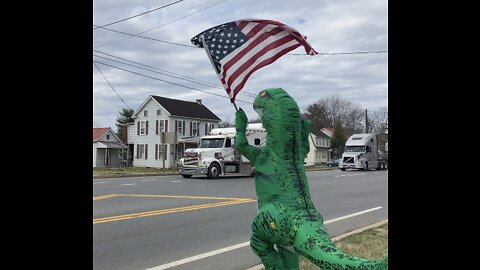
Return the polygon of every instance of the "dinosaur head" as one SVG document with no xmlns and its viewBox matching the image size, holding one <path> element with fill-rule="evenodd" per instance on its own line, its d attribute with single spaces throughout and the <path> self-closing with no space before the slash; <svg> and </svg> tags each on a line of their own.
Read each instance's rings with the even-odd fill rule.
<svg viewBox="0 0 480 270">
<path fill-rule="evenodd" d="M 254 110 L 258 113 L 262 121 L 263 125 L 267 130 L 267 133 L 274 131 L 271 129 L 276 129 L 285 131 L 285 129 L 296 129 L 300 123 L 300 114 L 298 106 L 294 99 L 284 90 L 280 88 L 269 88 L 271 89 L 266 89 L 260 92 L 255 99 L 253 105 Z"/>
</svg>

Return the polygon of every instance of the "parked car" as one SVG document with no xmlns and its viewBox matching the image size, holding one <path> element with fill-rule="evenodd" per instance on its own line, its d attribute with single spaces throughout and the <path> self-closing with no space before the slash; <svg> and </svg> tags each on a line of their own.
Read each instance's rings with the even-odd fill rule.
<svg viewBox="0 0 480 270">
<path fill-rule="evenodd" d="M 340 165 L 339 164 L 339 159 L 335 159 L 333 160 L 329 160 L 331 161 L 327 162 L 327 166 L 331 167 L 336 166 Z"/>
</svg>

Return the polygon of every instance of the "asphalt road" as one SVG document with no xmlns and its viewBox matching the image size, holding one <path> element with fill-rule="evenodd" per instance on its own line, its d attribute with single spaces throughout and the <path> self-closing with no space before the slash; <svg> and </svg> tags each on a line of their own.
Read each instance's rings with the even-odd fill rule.
<svg viewBox="0 0 480 270">
<path fill-rule="evenodd" d="M 104 179 L 94 179 L 93 238 L 94 270 L 125 270 L 150 269 L 154 270 L 169 269 L 175 270 L 192 269 L 204 270 L 219 269 L 225 270 L 246 269 L 261 263 L 248 246 L 250 234 L 250 225 L 257 212 L 255 191 L 252 177 L 210 179 L 195 177 L 186 180 L 180 176 L 153 176 L 147 177 Z M 329 235 L 333 237 L 344 233 L 388 218 L 388 171 L 346 171 L 334 170 L 330 171 L 307 172 L 312 199 L 318 211 L 323 215 Z"/>
</svg>

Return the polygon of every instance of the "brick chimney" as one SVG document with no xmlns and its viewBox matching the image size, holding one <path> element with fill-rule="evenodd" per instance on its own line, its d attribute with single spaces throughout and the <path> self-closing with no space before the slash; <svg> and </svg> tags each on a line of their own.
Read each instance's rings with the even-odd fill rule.
<svg viewBox="0 0 480 270">
<path fill-rule="evenodd" d="M 200 99 L 196 99 L 196 102 L 201 105 L 202 105 L 202 100 Z"/>
</svg>

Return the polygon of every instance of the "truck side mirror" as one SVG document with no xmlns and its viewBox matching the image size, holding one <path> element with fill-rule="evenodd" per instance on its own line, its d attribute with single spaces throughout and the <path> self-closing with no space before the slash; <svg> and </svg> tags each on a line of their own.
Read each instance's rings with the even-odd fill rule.
<svg viewBox="0 0 480 270">
<path fill-rule="evenodd" d="M 259 138 L 255 138 L 254 141 L 254 145 L 258 146 L 259 144 L 260 146 L 260 139 Z"/>
</svg>

